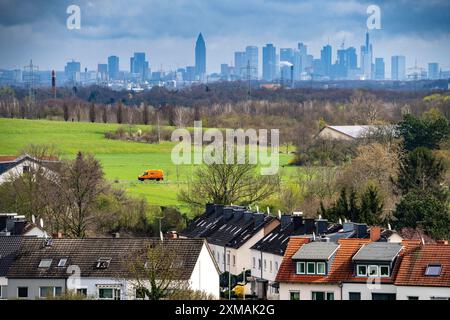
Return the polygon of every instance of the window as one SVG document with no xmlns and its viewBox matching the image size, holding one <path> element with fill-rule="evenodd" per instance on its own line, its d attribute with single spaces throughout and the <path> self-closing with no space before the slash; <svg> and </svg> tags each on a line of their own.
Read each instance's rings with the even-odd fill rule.
<svg viewBox="0 0 450 320">
<path fill-rule="evenodd" d="M 297 262 L 296 267 L 296 273 L 299 274 L 305 274 L 305 262 Z"/>
<path fill-rule="evenodd" d="M 54 287 L 54 296 L 60 296 L 62 293 L 62 287 Z"/>
<path fill-rule="evenodd" d="M 438 264 L 434 265 L 428 265 L 425 272 L 425 276 L 439 276 L 441 273 L 441 265 L 437 265 Z"/>
<path fill-rule="evenodd" d="M 419 300 L 419 297 L 417 296 L 408 296 L 408 300 Z"/>
<path fill-rule="evenodd" d="M 275 263 L 275 271 L 278 272 L 279 268 L 277 260 Z"/>
<path fill-rule="evenodd" d="M 106 269 L 108 268 L 111 261 L 111 258 L 100 258 L 97 260 L 96 267 L 98 269 Z"/>
<path fill-rule="evenodd" d="M 376 265 L 370 265 L 368 269 L 368 275 L 371 277 L 377 277 L 378 275 L 378 266 Z"/>
<path fill-rule="evenodd" d="M 324 275 L 325 275 L 326 271 L 325 270 L 325 263 L 323 262 L 318 262 L 317 265 L 317 274 Z"/>
<path fill-rule="evenodd" d="M 312 292 L 312 300 L 325 300 L 325 292 Z"/>
<path fill-rule="evenodd" d="M 28 298 L 28 287 L 18 287 L 18 295 L 17 293 L 18 298 Z"/>
<path fill-rule="evenodd" d="M 256 269 L 256 259 L 257 258 L 253 257 L 253 268 Z"/>
<path fill-rule="evenodd" d="M 262 266 L 261 263 L 261 259 L 258 259 L 258 268 L 260 271 Z"/>
<path fill-rule="evenodd" d="M 267 268 L 267 262 L 265 258 L 264 260 L 264 269 L 266 272 Z"/>
<path fill-rule="evenodd" d="M 327 300 L 334 300 L 334 292 L 327 292 L 326 294 Z"/>
<path fill-rule="evenodd" d="M 272 265 L 272 261 L 270 261 L 269 264 L 269 269 L 271 273 L 273 270 Z"/>
<path fill-rule="evenodd" d="M 53 259 L 42 259 L 39 264 L 39 268 L 49 268 L 51 266 L 52 260 Z"/>
<path fill-rule="evenodd" d="M 63 258 L 61 259 L 60 259 L 58 263 L 58 267 L 65 267 L 67 262 L 67 258 Z"/>
<path fill-rule="evenodd" d="M 28 166 L 24 166 L 22 167 L 23 173 L 31 172 L 30 171 L 30 167 Z"/>
<path fill-rule="evenodd" d="M 139 300 L 143 300 L 147 297 L 146 296 L 145 288 L 141 288 L 143 287 L 139 288 L 136 288 L 135 293 L 135 298 Z"/>
<path fill-rule="evenodd" d="M 367 266 L 363 265 L 358 265 L 357 268 L 357 276 L 367 276 Z"/>
<path fill-rule="evenodd" d="M 389 277 L 390 273 L 389 266 L 385 265 L 383 265 L 379 267 L 380 275 L 382 277 Z"/>
<path fill-rule="evenodd" d="M 77 295 L 87 297 L 87 288 L 80 288 L 76 289 L 76 291 Z"/>
<path fill-rule="evenodd" d="M 227 258 L 227 264 L 229 267 L 230 263 L 230 253 L 227 253 L 226 260 Z"/>
<path fill-rule="evenodd" d="M 298 291 L 291 291 L 290 294 L 290 300 L 300 300 L 300 292 Z"/>
<path fill-rule="evenodd" d="M 307 274 L 315 274 L 315 263 L 313 262 L 307 262 Z"/>
<path fill-rule="evenodd" d="M 234 255 L 232 256 L 233 262 L 233 266 L 237 265 L 236 264 L 236 256 Z"/>
<path fill-rule="evenodd" d="M 99 288 L 99 293 L 98 295 L 99 299 L 113 299 L 114 289 L 112 288 Z"/>
<path fill-rule="evenodd" d="M 349 300 L 361 300 L 361 293 L 359 292 L 349 292 Z"/>
</svg>

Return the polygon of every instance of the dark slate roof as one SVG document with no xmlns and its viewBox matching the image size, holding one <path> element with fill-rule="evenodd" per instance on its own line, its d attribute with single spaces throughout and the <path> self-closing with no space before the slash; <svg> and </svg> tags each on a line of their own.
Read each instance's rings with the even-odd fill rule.
<svg viewBox="0 0 450 320">
<path fill-rule="evenodd" d="M 21 245 L 23 237 L 19 236 L 0 236 L 0 277 L 6 276 L 11 265 L 14 261 L 16 255 Z"/>
<path fill-rule="evenodd" d="M 339 247 L 339 244 L 331 242 L 311 242 L 301 246 L 299 250 L 292 256 L 292 259 L 305 260 L 329 260 Z"/>
<path fill-rule="evenodd" d="M 75 265 L 79 267 L 81 272 L 81 277 L 112 278 L 126 277 L 130 268 L 126 261 L 140 253 L 146 253 L 146 248 L 161 241 L 157 239 L 143 238 L 97 238 L 75 239 L 52 239 L 52 246 L 45 246 L 45 240 L 41 239 L 24 237 L 17 258 L 11 266 L 7 274 L 8 278 L 68 278 L 67 269 L 57 267 L 59 260 L 63 258 L 68 258 L 66 266 Z M 204 243 L 204 239 L 166 239 L 163 244 L 168 250 L 176 252 L 180 260 L 180 280 L 186 280 L 190 278 Z M 99 258 L 107 258 L 112 259 L 107 269 L 96 269 L 96 264 Z M 51 267 L 47 268 L 38 268 L 41 259 L 52 259 Z"/>
<path fill-rule="evenodd" d="M 12 157 L 4 157 L 4 159 L 0 159 L 0 174 L 2 174 L 10 169 L 27 160 L 37 163 L 49 169 L 54 170 L 58 169 L 60 162 L 54 158 L 46 158 L 38 159 L 33 157 L 26 154 L 25 155 L 12 159 Z"/>
<path fill-rule="evenodd" d="M 237 206 L 207 205 L 205 213 L 194 220 L 187 228 L 180 232 L 180 236 L 188 238 L 199 237 L 207 239 L 208 243 L 221 246 L 225 246 L 233 248 L 238 248 L 241 246 L 266 225 L 274 220 L 274 218 L 265 214 L 248 211 L 245 207 Z"/>
<path fill-rule="evenodd" d="M 372 261 L 387 262 L 391 262 L 397 257 L 403 246 L 399 243 L 375 242 L 364 245 L 354 256 L 353 259 L 355 261 Z"/>
</svg>

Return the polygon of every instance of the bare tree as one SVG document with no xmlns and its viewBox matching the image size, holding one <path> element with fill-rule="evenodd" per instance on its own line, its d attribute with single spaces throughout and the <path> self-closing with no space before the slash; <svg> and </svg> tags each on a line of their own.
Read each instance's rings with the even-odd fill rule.
<svg viewBox="0 0 450 320">
<path fill-rule="evenodd" d="M 213 164 L 206 166 L 198 167 L 194 174 L 194 180 L 187 188 L 180 191 L 179 198 L 181 201 L 195 207 L 204 206 L 205 203 L 228 204 L 232 203 L 249 204 L 264 200 L 273 194 L 279 186 L 279 176 L 275 175 L 267 176 L 260 175 L 256 165 L 246 163 L 244 164 Z"/>
</svg>

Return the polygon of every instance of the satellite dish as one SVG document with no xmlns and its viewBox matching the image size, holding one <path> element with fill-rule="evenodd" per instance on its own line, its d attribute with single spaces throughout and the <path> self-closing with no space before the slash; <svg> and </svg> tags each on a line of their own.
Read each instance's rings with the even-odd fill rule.
<svg viewBox="0 0 450 320">
<path fill-rule="evenodd" d="M 35 220 L 36 220 L 34 215 L 32 215 L 31 219 L 33 224 L 35 224 Z"/>
<path fill-rule="evenodd" d="M 388 222 L 387 226 L 388 224 L 388 230 L 392 230 L 390 223 Z"/>
<path fill-rule="evenodd" d="M 342 224 L 342 219 L 340 217 L 338 222 L 341 226 Z"/>
<path fill-rule="evenodd" d="M 278 216 L 280 220 L 281 218 L 281 210 L 278 210 Z"/>
<path fill-rule="evenodd" d="M 323 219 L 322 218 L 322 217 L 319 213 L 319 220 Z"/>
<path fill-rule="evenodd" d="M 42 218 L 41 217 L 39 223 L 41 228 L 44 228 L 44 223 Z"/>
</svg>

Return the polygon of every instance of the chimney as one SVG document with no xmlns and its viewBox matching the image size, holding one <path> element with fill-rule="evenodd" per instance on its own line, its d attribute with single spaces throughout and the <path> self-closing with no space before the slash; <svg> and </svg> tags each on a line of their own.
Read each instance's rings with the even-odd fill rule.
<svg viewBox="0 0 450 320">
<path fill-rule="evenodd" d="M 223 210 L 223 216 L 226 221 L 230 220 L 233 216 L 234 211 L 233 207 L 225 207 Z"/>
<path fill-rule="evenodd" d="M 436 240 L 436 244 L 443 245 L 448 245 L 448 240 Z"/>
<path fill-rule="evenodd" d="M 52 236 L 52 238 L 56 238 L 59 239 L 63 238 L 63 233 L 61 232 L 56 232 L 58 233 L 53 233 Z"/>
<path fill-rule="evenodd" d="M 210 215 L 210 214 L 214 213 L 215 209 L 214 211 L 215 207 L 214 209 L 214 204 L 208 203 L 205 206 L 205 211 L 206 215 Z"/>
<path fill-rule="evenodd" d="M 326 232 L 328 228 L 328 220 L 324 219 L 317 219 L 316 222 L 316 234 L 319 235 L 326 233 Z"/>
<path fill-rule="evenodd" d="M 366 238 L 367 234 L 367 224 L 363 223 L 355 223 L 354 226 L 357 238 Z"/>
<path fill-rule="evenodd" d="M 280 223 L 281 225 L 281 230 L 285 229 L 291 222 L 291 217 L 293 221 L 293 217 L 290 216 L 292 215 L 281 215 Z"/>
<path fill-rule="evenodd" d="M 315 220 L 310 218 L 306 219 L 304 219 L 305 229 L 305 234 L 312 234 L 315 230 Z"/>
<path fill-rule="evenodd" d="M 243 217 L 245 209 L 239 208 L 234 210 L 234 220 L 239 220 Z"/>
<path fill-rule="evenodd" d="M 166 233 L 166 237 L 169 239 L 176 239 L 178 238 L 178 234 L 177 231 L 169 231 Z"/>
<path fill-rule="evenodd" d="M 377 226 L 372 226 L 370 229 L 370 240 L 373 242 L 375 242 L 379 240 L 381 236 L 381 227 Z"/>
<path fill-rule="evenodd" d="M 120 238 L 120 233 L 116 232 L 114 233 L 112 233 L 112 237 L 115 238 Z"/>
</svg>

